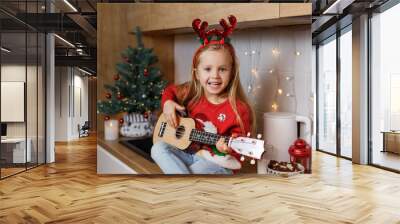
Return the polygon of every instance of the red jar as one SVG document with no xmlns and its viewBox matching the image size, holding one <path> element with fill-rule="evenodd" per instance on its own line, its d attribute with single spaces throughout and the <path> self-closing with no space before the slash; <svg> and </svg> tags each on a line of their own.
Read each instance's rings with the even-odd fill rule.
<svg viewBox="0 0 400 224">
<path fill-rule="evenodd" d="M 290 161 L 293 163 L 300 163 L 304 166 L 305 170 L 305 173 L 311 173 L 311 157 L 312 153 L 311 151 L 311 147 L 305 140 L 301 139 L 298 139 L 290 146 L 288 151 L 290 156 Z"/>
</svg>

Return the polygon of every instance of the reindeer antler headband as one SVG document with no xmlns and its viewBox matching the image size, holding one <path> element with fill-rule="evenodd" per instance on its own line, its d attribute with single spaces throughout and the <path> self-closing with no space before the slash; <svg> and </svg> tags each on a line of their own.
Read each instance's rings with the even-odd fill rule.
<svg viewBox="0 0 400 224">
<path fill-rule="evenodd" d="M 206 31 L 207 26 L 208 28 L 208 23 L 205 21 L 202 22 L 200 19 L 197 19 L 193 20 L 192 25 L 193 28 L 196 32 L 200 38 L 202 45 L 201 47 L 205 46 L 209 44 L 223 44 L 230 41 L 229 37 L 228 36 L 232 33 L 236 26 L 237 22 L 236 17 L 232 15 L 231 14 L 228 18 L 230 25 L 228 25 L 224 18 L 220 20 L 220 25 L 222 26 L 224 30 L 222 31 L 217 29 L 213 29 Z M 217 40 L 212 40 L 213 35 L 217 37 Z"/>
</svg>

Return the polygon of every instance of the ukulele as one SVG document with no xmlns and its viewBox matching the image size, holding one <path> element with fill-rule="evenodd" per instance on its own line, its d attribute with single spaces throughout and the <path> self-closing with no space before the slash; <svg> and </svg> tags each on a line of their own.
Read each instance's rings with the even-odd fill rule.
<svg viewBox="0 0 400 224">
<path fill-rule="evenodd" d="M 236 152 L 242 155 L 240 160 L 244 162 L 244 156 L 252 158 L 251 164 L 255 164 L 255 159 L 260 159 L 264 151 L 264 140 L 261 140 L 261 134 L 258 134 L 257 139 L 249 138 L 250 134 L 249 132 L 246 137 L 239 137 L 223 136 L 216 134 L 198 130 L 195 127 L 195 119 L 180 117 L 178 125 L 176 129 L 168 124 L 164 114 L 161 114 L 154 129 L 153 136 L 153 144 L 161 140 L 182 150 L 188 148 L 192 141 L 210 145 L 215 145 L 220 138 L 224 138 L 225 143 Z"/>
</svg>

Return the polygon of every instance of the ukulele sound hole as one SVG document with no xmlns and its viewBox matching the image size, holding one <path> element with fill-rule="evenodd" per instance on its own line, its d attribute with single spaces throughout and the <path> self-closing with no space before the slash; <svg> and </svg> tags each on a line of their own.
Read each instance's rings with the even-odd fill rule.
<svg viewBox="0 0 400 224">
<path fill-rule="evenodd" d="M 175 133 L 176 138 L 179 139 L 183 136 L 185 131 L 185 127 L 183 126 L 178 126 Z"/>
</svg>

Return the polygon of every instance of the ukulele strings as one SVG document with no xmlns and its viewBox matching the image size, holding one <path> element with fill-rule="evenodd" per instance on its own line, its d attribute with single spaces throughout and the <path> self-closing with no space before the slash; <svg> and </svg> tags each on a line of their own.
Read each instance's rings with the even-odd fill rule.
<svg viewBox="0 0 400 224">
<path fill-rule="evenodd" d="M 166 130 L 162 133 L 170 135 L 172 134 L 173 135 L 177 134 L 181 136 L 181 135 L 185 133 L 185 131 L 180 131 Z M 215 136 L 207 136 L 207 134 L 198 134 L 206 137 L 208 137 L 215 138 L 213 137 Z M 216 136 L 215 137 L 221 137 L 223 138 L 223 136 L 220 136 L 213 133 L 209 133 Z M 203 132 L 206 133 L 208 132 Z"/>
<path fill-rule="evenodd" d="M 163 134 L 170 135 L 174 135 L 178 137 L 182 137 L 185 132 L 185 130 L 181 131 L 178 130 L 174 131 L 169 129 L 165 129 L 165 132 L 164 130 Z M 198 134 L 202 136 L 199 137 L 214 138 L 218 139 L 217 140 L 221 138 L 227 139 L 225 138 L 229 138 L 231 137 L 225 136 L 217 135 L 213 133 L 209 133 L 211 134 L 216 136 L 207 136 L 207 134 L 200 134 L 202 133 Z M 203 133 L 207 133 L 209 132 L 201 132 Z M 231 140 L 234 141 L 236 140 Z"/>
</svg>

